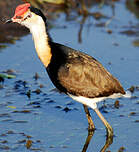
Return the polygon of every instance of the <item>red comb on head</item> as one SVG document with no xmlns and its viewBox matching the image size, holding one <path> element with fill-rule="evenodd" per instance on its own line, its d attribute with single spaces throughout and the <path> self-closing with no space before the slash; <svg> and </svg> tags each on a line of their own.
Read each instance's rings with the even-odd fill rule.
<svg viewBox="0 0 139 152">
<path fill-rule="evenodd" d="M 16 7 L 15 14 L 13 18 L 16 18 L 16 16 L 20 16 L 24 14 L 26 11 L 27 13 L 28 8 L 31 6 L 30 3 L 24 3 L 26 4 L 22 4 Z"/>
</svg>

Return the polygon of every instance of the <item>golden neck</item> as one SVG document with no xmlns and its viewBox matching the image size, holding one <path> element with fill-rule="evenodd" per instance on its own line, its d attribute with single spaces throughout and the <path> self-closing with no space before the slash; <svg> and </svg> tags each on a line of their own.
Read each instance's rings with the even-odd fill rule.
<svg viewBox="0 0 139 152">
<path fill-rule="evenodd" d="M 41 61 L 44 65 L 46 67 L 48 66 L 51 60 L 52 55 L 51 52 L 51 48 L 48 43 L 48 36 L 46 32 L 45 24 L 44 23 L 39 25 L 34 25 L 30 30 L 33 36 L 33 38 L 35 45 L 36 51 Z"/>
</svg>

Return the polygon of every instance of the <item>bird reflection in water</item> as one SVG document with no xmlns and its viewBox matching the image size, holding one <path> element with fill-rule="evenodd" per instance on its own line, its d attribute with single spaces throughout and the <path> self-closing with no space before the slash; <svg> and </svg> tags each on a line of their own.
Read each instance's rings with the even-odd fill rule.
<svg viewBox="0 0 139 152">
<path fill-rule="evenodd" d="M 85 143 L 83 147 L 82 152 L 86 152 L 90 143 L 91 140 L 93 136 L 95 131 L 88 131 L 88 135 L 86 139 Z M 101 152 L 105 152 L 109 146 L 113 143 L 113 136 L 108 136 L 108 135 L 107 133 L 105 144 L 100 151 Z"/>
</svg>

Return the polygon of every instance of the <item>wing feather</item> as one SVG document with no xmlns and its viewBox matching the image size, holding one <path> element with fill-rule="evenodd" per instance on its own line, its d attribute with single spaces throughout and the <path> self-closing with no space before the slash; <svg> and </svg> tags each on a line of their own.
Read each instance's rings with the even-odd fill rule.
<svg viewBox="0 0 139 152">
<path fill-rule="evenodd" d="M 76 52 L 76 55 L 75 52 L 71 53 L 70 58 L 65 65 L 61 66 L 58 73 L 58 78 L 61 85 L 66 88 L 69 93 L 74 94 L 79 96 L 83 96 L 91 98 L 96 97 L 108 96 L 114 93 L 120 93 L 124 94 L 124 91 L 121 85 L 118 80 L 111 75 L 97 60 L 85 54 L 80 53 Z"/>
</svg>

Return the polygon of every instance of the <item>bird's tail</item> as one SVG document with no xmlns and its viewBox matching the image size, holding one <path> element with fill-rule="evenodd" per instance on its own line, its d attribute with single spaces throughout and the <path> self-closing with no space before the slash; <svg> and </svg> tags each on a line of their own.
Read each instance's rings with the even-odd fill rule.
<svg viewBox="0 0 139 152">
<path fill-rule="evenodd" d="M 125 94 L 122 96 L 126 98 L 131 98 L 132 96 L 131 92 L 128 90 L 127 90 Z"/>
</svg>

